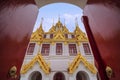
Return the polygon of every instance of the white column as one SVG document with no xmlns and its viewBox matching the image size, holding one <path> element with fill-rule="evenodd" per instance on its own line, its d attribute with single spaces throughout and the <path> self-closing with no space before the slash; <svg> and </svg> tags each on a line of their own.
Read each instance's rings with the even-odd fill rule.
<svg viewBox="0 0 120 80">
<path fill-rule="evenodd" d="M 85 55 L 84 50 L 82 42 L 79 46 L 80 52 L 83 56 Z"/>
<path fill-rule="evenodd" d="M 56 49 L 55 44 L 50 44 L 50 51 L 49 55 L 51 56 L 55 56 L 56 55 L 55 52 Z"/>
<path fill-rule="evenodd" d="M 68 56 L 69 56 L 69 53 L 68 44 L 64 44 L 63 42 L 63 55 Z"/>
<path fill-rule="evenodd" d="M 33 55 L 37 55 L 40 47 L 41 46 L 36 43 L 34 49 Z"/>
</svg>

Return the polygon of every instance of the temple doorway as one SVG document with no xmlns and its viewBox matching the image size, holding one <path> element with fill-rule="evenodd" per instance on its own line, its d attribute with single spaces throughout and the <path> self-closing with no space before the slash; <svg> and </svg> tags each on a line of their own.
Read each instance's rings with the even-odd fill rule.
<svg viewBox="0 0 120 80">
<path fill-rule="evenodd" d="M 90 80 L 88 74 L 87 73 L 83 71 L 79 71 L 76 76 L 76 80 Z"/>
<path fill-rule="evenodd" d="M 33 72 L 32 72 L 29 78 L 31 78 L 28 80 L 42 80 L 42 76 L 40 72 L 36 71 L 35 71 Z"/>
<path fill-rule="evenodd" d="M 58 72 L 56 73 L 55 74 L 53 80 L 65 80 L 65 77 L 63 73 L 62 72 Z"/>
</svg>

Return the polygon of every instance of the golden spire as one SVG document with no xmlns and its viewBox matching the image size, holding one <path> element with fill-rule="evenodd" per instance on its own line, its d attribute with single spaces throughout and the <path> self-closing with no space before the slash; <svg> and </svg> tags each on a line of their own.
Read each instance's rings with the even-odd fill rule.
<svg viewBox="0 0 120 80">
<path fill-rule="evenodd" d="M 42 34 L 44 31 L 42 27 L 43 22 L 43 18 L 41 18 L 40 28 L 39 26 L 38 30 L 38 33 Z"/>
<path fill-rule="evenodd" d="M 43 36 L 42 35 L 44 32 L 43 27 L 42 29 L 43 18 L 41 18 L 41 22 L 39 27 L 33 34 L 32 32 L 31 39 L 32 40 L 42 40 Z"/>
<path fill-rule="evenodd" d="M 60 20 L 60 16 L 59 14 L 58 21 L 56 24 L 57 27 L 60 28 L 63 26 Z"/>
<path fill-rule="evenodd" d="M 54 23 L 54 19 L 53 17 L 53 22 L 52 26 L 49 30 L 49 32 L 53 33 L 54 31 L 55 33 L 55 27 Z"/>
<path fill-rule="evenodd" d="M 75 20 L 76 29 L 75 27 L 74 33 L 76 37 L 77 40 L 86 40 L 87 41 L 88 40 L 85 33 L 83 32 L 82 31 L 79 26 L 78 23 L 77 17 Z"/>
<path fill-rule="evenodd" d="M 78 20 L 76 16 L 75 21 L 75 25 L 76 27 L 74 32 L 77 31 L 78 32 L 82 32 L 80 28 L 79 29 Z"/>
<path fill-rule="evenodd" d="M 40 28 L 42 26 L 43 20 L 43 16 L 41 19 Z"/>
</svg>

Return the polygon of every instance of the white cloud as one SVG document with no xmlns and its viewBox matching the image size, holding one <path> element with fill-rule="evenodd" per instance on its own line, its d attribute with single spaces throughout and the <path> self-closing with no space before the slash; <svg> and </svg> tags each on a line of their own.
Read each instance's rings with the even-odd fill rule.
<svg viewBox="0 0 120 80">
<path fill-rule="evenodd" d="M 68 24 L 72 22 L 73 23 L 74 22 L 75 24 L 75 18 L 80 18 L 82 16 L 79 14 L 73 14 L 75 15 L 66 13 L 62 15 L 62 19 L 63 17 L 66 21 L 66 24 Z"/>
<path fill-rule="evenodd" d="M 82 13 L 80 14 L 71 14 L 65 13 L 60 17 L 62 18 L 66 19 L 65 20 L 66 25 L 69 25 L 66 27 L 70 29 L 70 31 L 73 31 L 75 28 L 75 20 L 77 17 L 77 21 L 79 25 L 81 30 L 85 32 L 84 25 L 82 23 L 81 19 Z"/>
</svg>

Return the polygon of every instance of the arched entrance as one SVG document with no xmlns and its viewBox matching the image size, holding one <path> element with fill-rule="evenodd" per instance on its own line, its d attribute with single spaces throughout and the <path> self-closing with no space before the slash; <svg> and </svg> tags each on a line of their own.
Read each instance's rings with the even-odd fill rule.
<svg viewBox="0 0 120 80">
<path fill-rule="evenodd" d="M 35 71 L 31 73 L 29 79 L 30 80 L 42 80 L 42 76 L 40 72 L 36 71 Z"/>
<path fill-rule="evenodd" d="M 1 6 L 2 4 L 2 7 L 0 7 L 0 10 L 4 10 L 2 11 L 4 12 L 0 13 L 0 23 L 1 27 L 0 28 L 1 32 L 0 37 L 1 43 L 0 45 L 2 46 L 1 49 L 0 61 L 4 61 L 4 63 L 1 62 L 1 70 L 2 74 L 0 76 L 4 80 L 8 80 L 6 76 L 8 73 L 9 68 L 14 64 L 17 68 L 19 74 L 20 70 L 20 68 L 22 64 L 24 55 L 25 55 L 25 50 L 29 41 L 30 36 L 28 36 L 32 31 L 33 24 L 34 24 L 37 12 L 37 10 L 35 6 L 31 5 L 31 3 L 34 3 L 34 0 L 15 0 L 17 1 L 5 0 L 3 1 L 1 0 L 0 5 Z M 84 14 L 89 17 L 89 22 L 91 25 L 90 29 L 93 29 L 88 32 L 93 31 L 91 32 L 96 34 L 92 35 L 89 35 L 93 37 L 93 40 L 91 37 L 91 44 L 93 44 L 94 51 L 95 51 L 94 55 L 98 64 L 99 69 L 98 70 L 100 73 L 102 79 L 107 80 L 109 79 L 105 79 L 106 75 L 105 72 L 105 68 L 104 66 L 111 64 L 110 67 L 112 67 L 114 71 L 115 75 L 114 79 L 119 80 L 120 78 L 119 76 L 120 72 L 118 72 L 120 65 L 116 65 L 119 63 L 120 56 L 119 55 L 120 51 L 119 49 L 120 39 L 119 37 L 120 33 L 119 20 L 120 22 L 119 11 L 119 0 L 100 0 L 89 0 L 89 2 L 86 1 L 88 5 L 86 10 L 84 10 Z M 94 45 L 92 42 L 95 37 L 95 43 L 97 43 L 97 48 L 99 49 L 98 53 L 95 48 L 94 49 Z M 102 63 L 102 60 L 96 59 L 100 57 L 96 54 L 99 54 L 99 51 L 103 61 L 104 62 L 107 64 Z M 49 1 L 39 0 L 39 2 L 35 4 L 37 4 L 45 2 L 47 3 Z M 81 3 L 81 0 L 65 0 L 68 1 L 80 1 Z M 34 11 L 34 15 L 30 13 Z M 108 3 L 108 6 L 105 6 L 106 3 Z M 6 10 L 6 8 L 9 8 L 9 10 Z M 21 24 L 21 21 L 23 21 L 23 24 Z M 48 0 L 50 1 L 54 1 L 54 0 Z M 19 12 L 22 12 L 22 15 L 20 15 L 21 13 Z M 109 35 L 107 35 L 111 33 L 113 34 Z M 102 68 L 100 62 L 103 66 Z M 17 36 L 21 36 L 22 37 L 17 37 Z M 59 1 L 60 0 L 56 0 L 55 1 Z M 112 54 L 112 58 L 111 60 L 111 56 Z M 79 2 L 76 3 L 80 4 Z M 104 13 L 104 14 L 102 13 L 103 11 Z M 27 36 L 24 35 L 28 34 L 27 35 Z M 19 39 L 19 41 L 16 40 Z M 103 53 L 106 52 L 106 54 Z M 9 58 L 7 57 L 8 55 L 9 57 Z M 118 9 L 115 8 L 117 7 Z M 10 15 L 13 14 L 15 15 Z M 108 31 L 103 31 L 106 30 Z M 13 55 L 15 56 L 10 56 Z M 82 0 L 84 1 L 86 0 Z M 7 61 L 7 65 L 6 63 Z"/>
<path fill-rule="evenodd" d="M 83 71 L 79 71 L 76 76 L 76 80 L 90 80 L 88 74 L 87 73 Z"/>
<path fill-rule="evenodd" d="M 62 72 L 59 72 L 55 73 L 55 74 L 53 78 L 53 80 L 65 80 L 65 76 L 64 75 Z"/>
</svg>

